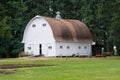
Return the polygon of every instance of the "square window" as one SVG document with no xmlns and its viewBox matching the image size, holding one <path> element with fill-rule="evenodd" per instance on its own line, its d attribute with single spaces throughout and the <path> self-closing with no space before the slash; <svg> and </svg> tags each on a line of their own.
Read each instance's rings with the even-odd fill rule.
<svg viewBox="0 0 120 80">
<path fill-rule="evenodd" d="M 64 48 L 62 47 L 64 46 L 60 46 L 60 49 Z"/>
<path fill-rule="evenodd" d="M 48 49 L 52 49 L 52 46 L 48 46 Z"/>
<path fill-rule="evenodd" d="M 87 46 L 83 47 L 86 49 L 87 49 Z"/>
<path fill-rule="evenodd" d="M 35 23 L 34 25 L 33 23 L 32 27 L 36 27 Z"/>
<path fill-rule="evenodd" d="M 77 47 L 80 49 L 81 49 L 81 46 Z"/>
<path fill-rule="evenodd" d="M 68 49 L 71 47 L 67 46 L 67 50 Z"/>
<path fill-rule="evenodd" d="M 46 26 L 45 22 L 43 25 L 44 26 Z"/>
<path fill-rule="evenodd" d="M 28 47 L 28 50 L 31 50 L 31 47 Z"/>
</svg>

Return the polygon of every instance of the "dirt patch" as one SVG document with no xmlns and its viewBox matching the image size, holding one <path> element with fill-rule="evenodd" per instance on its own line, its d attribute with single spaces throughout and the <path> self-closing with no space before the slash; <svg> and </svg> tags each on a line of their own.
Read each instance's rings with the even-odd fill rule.
<svg viewBox="0 0 120 80">
<path fill-rule="evenodd" d="M 0 74 L 14 74 L 15 72 L 15 70 L 5 69 L 0 69 Z"/>
<path fill-rule="evenodd" d="M 32 56 L 28 57 L 21 57 L 16 59 L 28 60 L 45 60 L 54 59 L 56 58 L 49 57 L 51 58 L 45 57 L 37 57 Z"/>
<path fill-rule="evenodd" d="M 1 66 L 0 64 L 0 69 L 10 69 L 19 68 L 23 68 L 34 67 L 38 67 L 49 66 L 53 66 L 53 64 L 2 64 Z"/>
<path fill-rule="evenodd" d="M 38 67 L 51 66 L 55 66 L 52 64 L 4 64 L 0 65 L 0 74 L 13 74 L 17 71 L 13 69 L 17 68 L 25 68 L 34 67 Z"/>
</svg>

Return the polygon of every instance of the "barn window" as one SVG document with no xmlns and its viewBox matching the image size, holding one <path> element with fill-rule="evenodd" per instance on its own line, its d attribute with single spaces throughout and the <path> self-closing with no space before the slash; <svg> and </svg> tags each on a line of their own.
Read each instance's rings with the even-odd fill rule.
<svg viewBox="0 0 120 80">
<path fill-rule="evenodd" d="M 32 27 L 36 27 L 35 23 L 34 25 L 33 23 Z"/>
<path fill-rule="evenodd" d="M 71 47 L 67 46 L 67 50 L 68 49 Z"/>
<path fill-rule="evenodd" d="M 76 54 L 79 55 L 79 53 Z"/>
<path fill-rule="evenodd" d="M 63 46 L 60 46 L 60 49 L 63 49 Z"/>
<path fill-rule="evenodd" d="M 44 27 L 47 25 L 44 23 L 43 26 Z"/>
<path fill-rule="evenodd" d="M 87 49 L 87 46 L 83 47 L 86 49 Z"/>
<path fill-rule="evenodd" d="M 52 46 L 48 46 L 48 49 L 52 49 Z"/>
<path fill-rule="evenodd" d="M 78 49 L 81 49 L 81 46 L 79 46 Z"/>
<path fill-rule="evenodd" d="M 31 50 L 31 47 L 28 47 L 28 50 Z"/>
</svg>

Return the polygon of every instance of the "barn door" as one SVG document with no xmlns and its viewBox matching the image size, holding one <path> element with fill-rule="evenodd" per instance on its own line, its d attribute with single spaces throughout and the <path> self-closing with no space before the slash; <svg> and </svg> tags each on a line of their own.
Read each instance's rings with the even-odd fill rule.
<svg viewBox="0 0 120 80">
<path fill-rule="evenodd" d="M 39 54 L 42 55 L 42 44 L 40 44 L 39 47 Z"/>
</svg>

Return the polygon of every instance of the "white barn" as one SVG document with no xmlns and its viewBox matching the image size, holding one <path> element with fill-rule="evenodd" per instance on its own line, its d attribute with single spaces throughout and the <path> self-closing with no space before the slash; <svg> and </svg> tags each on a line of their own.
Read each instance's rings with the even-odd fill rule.
<svg viewBox="0 0 120 80">
<path fill-rule="evenodd" d="M 24 51 L 28 53 L 28 54 L 35 55 L 42 55 L 46 57 L 61 56 L 70 56 L 74 55 L 83 56 L 88 56 L 92 55 L 91 46 L 93 42 L 92 39 L 91 34 L 89 30 L 86 25 L 78 20 L 70 20 L 60 19 L 45 17 L 37 15 L 38 16 L 36 16 L 30 20 L 25 29 L 23 37 L 22 43 L 24 43 Z"/>
</svg>

